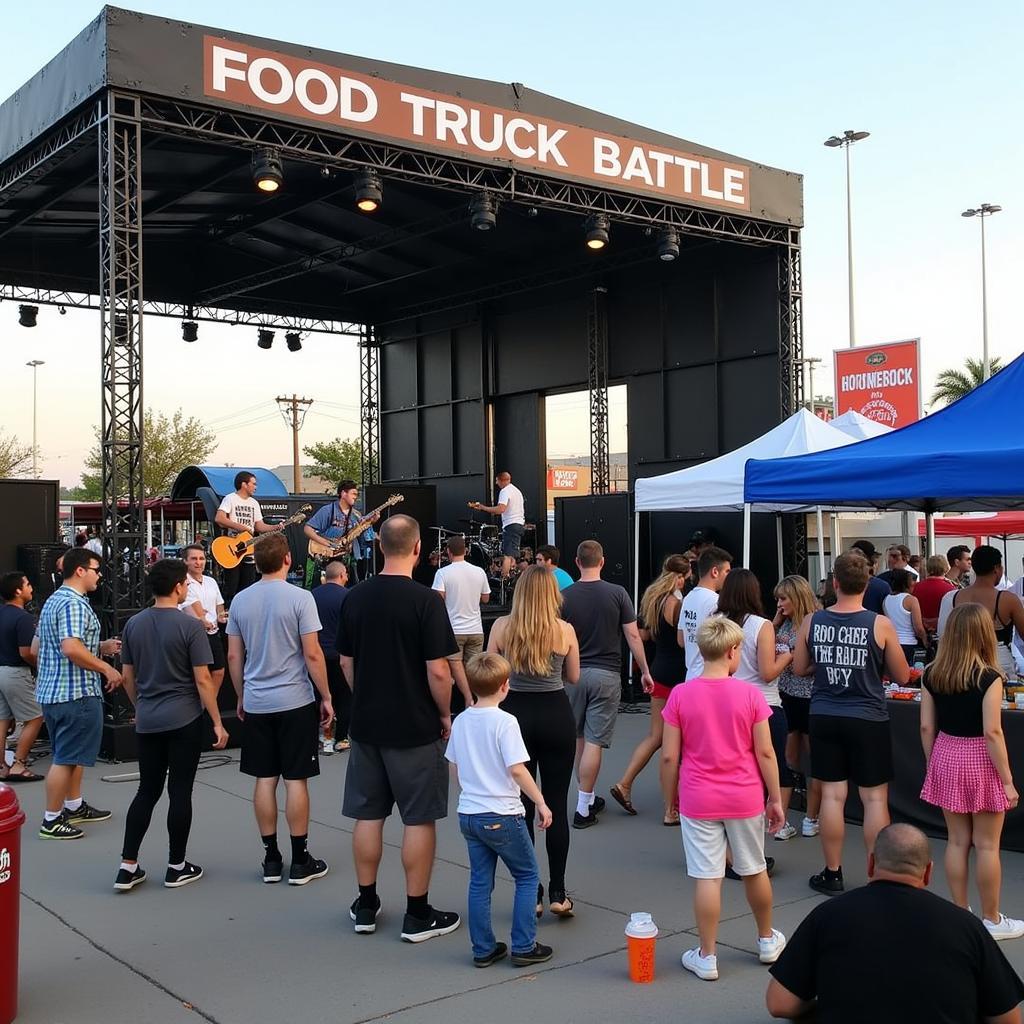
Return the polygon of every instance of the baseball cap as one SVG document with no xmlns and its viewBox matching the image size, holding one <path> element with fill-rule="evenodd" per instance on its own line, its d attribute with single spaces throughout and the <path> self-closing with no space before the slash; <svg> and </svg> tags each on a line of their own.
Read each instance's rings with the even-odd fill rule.
<svg viewBox="0 0 1024 1024">
<path fill-rule="evenodd" d="M 853 549 L 859 550 L 870 562 L 874 562 L 877 556 L 876 550 L 873 544 L 867 540 L 858 540 L 851 545 Z"/>
</svg>

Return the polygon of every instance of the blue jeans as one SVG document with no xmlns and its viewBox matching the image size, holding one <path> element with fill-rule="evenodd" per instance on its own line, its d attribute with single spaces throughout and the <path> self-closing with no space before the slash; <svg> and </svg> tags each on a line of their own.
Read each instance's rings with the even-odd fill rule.
<svg viewBox="0 0 1024 1024">
<path fill-rule="evenodd" d="M 539 875 L 536 858 L 523 816 L 485 814 L 459 815 L 459 824 L 468 846 L 471 868 L 468 896 L 468 917 L 473 957 L 485 957 L 494 950 L 496 943 L 491 921 L 491 899 L 497 862 L 500 857 L 515 881 L 511 946 L 512 953 L 531 952 L 536 942 L 536 903 Z"/>
</svg>

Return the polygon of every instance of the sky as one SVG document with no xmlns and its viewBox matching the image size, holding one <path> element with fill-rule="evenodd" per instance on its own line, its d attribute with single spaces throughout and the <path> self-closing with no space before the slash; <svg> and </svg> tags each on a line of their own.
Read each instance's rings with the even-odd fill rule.
<svg viewBox="0 0 1024 1024">
<path fill-rule="evenodd" d="M 727 5 L 663 0 L 638 7 L 596 0 L 584 5 L 523 0 L 512 6 L 461 2 L 381 2 L 367 18 L 365 4 L 308 2 L 138 1 L 130 5 L 144 12 L 468 76 L 511 81 L 707 146 L 804 175 L 805 226 L 803 236 L 805 355 L 819 356 L 814 391 L 831 393 L 832 351 L 847 344 L 846 221 L 843 154 L 821 143 L 848 128 L 872 132 L 852 150 L 857 336 L 862 345 L 921 337 L 925 398 L 938 371 L 981 353 L 980 222 L 961 218 L 961 211 L 988 201 L 1004 208 L 986 224 L 990 352 L 1008 361 L 1024 350 L 1023 151 L 1018 125 L 1024 97 L 1019 68 L 1024 6 L 1016 2 L 926 2 L 830 4 L 797 0 L 783 5 L 737 0 Z M 358 367 L 354 343 L 313 334 L 298 355 L 287 352 L 280 337 L 271 352 L 257 352 L 251 329 L 202 325 L 198 344 L 184 345 L 178 323 L 152 318 L 145 323 L 145 405 L 199 417 L 218 433 L 217 462 L 291 463 L 290 436 L 273 398 L 294 393 L 315 400 L 302 430 L 302 443 L 357 435 Z M 0 306 L 0 337 L 7 379 L 0 428 L 31 443 L 32 391 L 28 358 L 46 361 L 38 370 L 40 474 L 74 485 L 100 415 L 98 326 L 95 314 L 42 308 L 35 331 L 19 328 L 11 305 Z M 11 94 L 99 12 L 98 3 L 51 0 L 44 4 L 9 4 L 4 16 L 5 54 L 0 69 L 0 98 Z M 548 441 L 552 456 L 588 451 L 586 404 L 568 399 Z M 225 399 L 222 377 L 239 366 L 241 387 Z M 612 443 L 624 432 L 624 411 L 616 410 Z"/>
</svg>

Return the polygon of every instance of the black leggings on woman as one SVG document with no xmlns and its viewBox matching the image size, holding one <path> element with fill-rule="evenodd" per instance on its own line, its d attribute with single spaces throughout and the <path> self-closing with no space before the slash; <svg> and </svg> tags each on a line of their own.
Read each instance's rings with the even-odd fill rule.
<svg viewBox="0 0 1024 1024">
<path fill-rule="evenodd" d="M 170 731 L 137 734 L 138 747 L 139 787 L 127 813 L 122 860 L 137 861 L 139 849 L 150 824 L 153 810 L 162 795 L 166 779 L 169 802 L 167 825 L 169 840 L 169 865 L 184 862 L 192 818 L 192 792 L 202 746 L 203 720 L 202 715 L 186 726 Z"/>
<path fill-rule="evenodd" d="M 534 778 L 540 772 L 540 787 L 545 800 L 552 812 L 552 825 L 544 832 L 550 873 L 549 892 L 565 892 L 565 869 L 569 850 L 568 793 L 572 777 L 576 745 L 575 721 L 565 690 L 548 692 L 510 692 L 501 707 L 517 719 L 530 759 L 526 766 Z M 535 805 L 524 794 L 522 798 L 530 837 L 534 840 Z"/>
</svg>

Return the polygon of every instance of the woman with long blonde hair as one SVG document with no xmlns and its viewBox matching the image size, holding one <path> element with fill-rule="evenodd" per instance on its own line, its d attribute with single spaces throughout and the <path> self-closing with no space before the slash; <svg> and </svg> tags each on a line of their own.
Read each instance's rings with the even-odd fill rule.
<svg viewBox="0 0 1024 1024">
<path fill-rule="evenodd" d="M 684 653 L 677 640 L 677 628 L 681 605 L 681 590 L 690 574 L 690 562 L 684 555 L 674 554 L 665 558 L 661 573 L 645 590 L 640 603 L 640 618 L 643 624 L 642 638 L 655 642 L 655 654 L 650 666 L 650 673 L 654 681 L 653 686 L 644 688 L 650 695 L 650 732 L 636 747 L 621 778 L 610 790 L 611 795 L 629 815 L 638 813 L 631 801 L 631 789 L 635 779 L 662 745 L 663 729 L 662 711 L 674 686 L 683 681 L 686 673 Z M 664 825 L 679 825 L 677 781 L 669 778 L 663 781 L 664 815 Z"/>
<path fill-rule="evenodd" d="M 1004 680 L 998 668 L 997 641 L 991 612 L 979 604 L 966 603 L 953 608 L 946 624 L 935 659 L 922 677 L 920 726 L 927 771 L 920 798 L 943 809 L 948 835 L 944 864 L 948 885 L 954 902 L 965 909 L 968 905 L 969 858 L 972 844 L 976 851 L 976 871 L 984 926 L 996 940 L 1017 938 L 1024 934 L 1024 921 L 1007 918 L 999 910 L 1001 880 L 1000 839 L 1006 811 L 1017 806 L 1018 796 L 1013 781 L 1000 719 Z"/>
<path fill-rule="evenodd" d="M 565 873 L 569 844 L 568 797 L 576 749 L 576 724 L 563 683 L 576 684 L 580 673 L 579 648 L 574 629 L 558 617 L 562 601 L 554 575 L 544 566 L 532 565 L 523 572 L 514 590 L 510 614 L 497 619 L 492 626 L 486 650 L 503 655 L 511 666 L 510 691 L 501 707 L 517 719 L 530 759 L 526 766 L 534 778 L 540 770 L 540 788 L 554 818 L 545 835 L 549 872 L 548 896 L 551 913 L 566 917 L 573 915 L 573 900 L 566 894 Z M 533 841 L 535 808 L 523 794 L 527 828 Z M 537 916 L 543 913 L 543 886 L 538 887 Z"/>
</svg>

